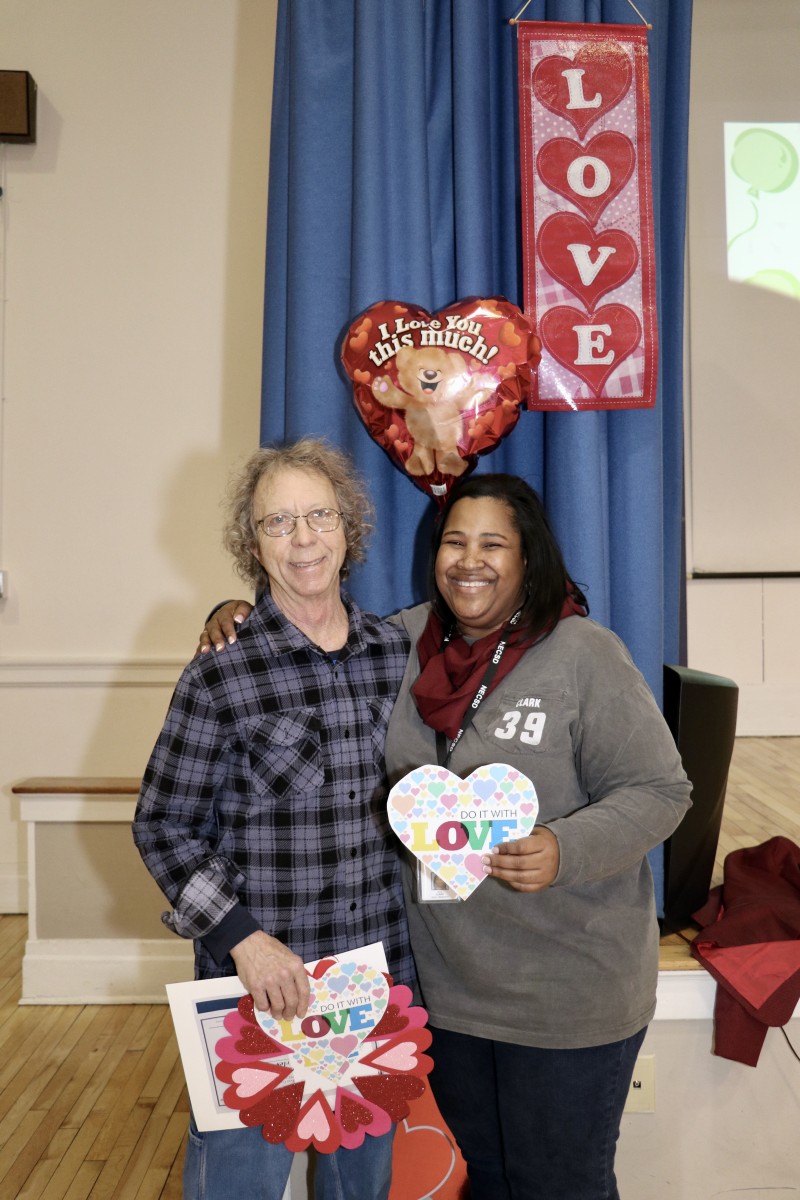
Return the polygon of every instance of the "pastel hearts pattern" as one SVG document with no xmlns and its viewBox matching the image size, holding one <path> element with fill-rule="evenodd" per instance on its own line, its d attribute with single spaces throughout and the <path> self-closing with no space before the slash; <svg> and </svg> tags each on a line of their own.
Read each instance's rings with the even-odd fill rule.
<svg viewBox="0 0 800 1200">
<path fill-rule="evenodd" d="M 547 187 L 572 202 L 593 225 L 607 206 L 623 189 L 633 173 L 635 165 L 635 150 L 630 137 L 615 131 L 607 131 L 594 136 L 585 146 L 570 138 L 554 138 L 544 144 L 537 157 L 537 168 L 540 176 Z M 581 166 L 582 160 L 597 160 L 608 176 L 601 179 L 597 169 L 589 162 Z M 584 191 L 575 190 L 579 180 Z"/>
<path fill-rule="evenodd" d="M 445 768 L 431 765 L 422 766 L 407 774 L 391 789 L 387 804 L 388 817 L 393 830 L 410 852 L 465 901 L 485 879 L 481 858 L 493 845 L 527 836 L 535 825 L 539 802 L 533 785 L 527 777 L 505 764 L 489 764 L 479 768 L 466 779 L 462 779 Z M 407 802 L 410 795 L 415 802 L 409 807 Z"/>
<path fill-rule="evenodd" d="M 628 92 L 632 78 L 632 62 L 619 44 L 609 40 L 581 46 L 572 59 L 556 55 L 549 56 L 539 61 L 533 72 L 532 85 L 535 98 L 552 112 L 570 122 L 580 137 L 600 118 L 616 106 Z M 572 72 L 573 88 L 582 98 L 582 102 L 574 105 L 568 81 L 570 76 Z"/>
<path fill-rule="evenodd" d="M 599 395 L 610 376 L 641 342 L 642 328 L 636 315 L 630 308 L 609 303 L 589 315 L 569 306 L 554 306 L 543 315 L 541 323 L 543 343 L 556 360 L 582 379 L 595 395 Z M 610 357 L 610 361 L 575 362 L 578 351 L 577 326 L 604 326 L 603 332 L 595 335 L 596 340 L 593 355 L 598 360 Z"/>
<path fill-rule="evenodd" d="M 321 1088 L 336 1085 L 348 1078 L 362 1042 L 373 1035 L 384 1015 L 388 1004 L 389 990 L 385 976 L 375 968 L 350 962 L 340 963 L 333 962 L 318 978 L 310 977 L 311 999 L 306 1017 L 288 1023 L 277 1020 L 268 1013 L 255 1010 L 255 1018 L 261 1031 L 271 1040 L 283 1043 L 284 1051 L 290 1051 L 289 1064 L 296 1079 L 302 1079 Z M 357 1026 L 351 1027 L 349 1012 L 358 1007 Z"/>
<path fill-rule="evenodd" d="M 542 224 L 537 239 L 537 250 L 540 261 L 549 274 L 582 300 L 588 311 L 593 308 L 598 299 L 619 287 L 634 273 L 638 262 L 638 248 L 633 238 L 622 230 L 612 229 L 595 232 L 590 224 L 577 214 L 563 212 L 549 216 Z"/>
</svg>

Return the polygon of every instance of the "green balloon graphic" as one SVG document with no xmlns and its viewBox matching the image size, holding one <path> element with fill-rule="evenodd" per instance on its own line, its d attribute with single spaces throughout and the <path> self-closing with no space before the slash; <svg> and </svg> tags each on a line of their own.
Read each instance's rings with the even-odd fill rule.
<svg viewBox="0 0 800 1200">
<path fill-rule="evenodd" d="M 779 192 L 786 190 L 794 181 L 798 172 L 798 153 L 794 145 L 783 136 L 770 130 L 754 127 L 741 132 L 735 141 L 730 165 L 738 177 L 751 185 L 748 189 L 749 194 L 758 195 L 760 191 Z"/>
<path fill-rule="evenodd" d="M 792 273 L 779 269 L 763 269 L 748 278 L 744 282 L 796 298 L 800 299 L 800 281 Z"/>
</svg>

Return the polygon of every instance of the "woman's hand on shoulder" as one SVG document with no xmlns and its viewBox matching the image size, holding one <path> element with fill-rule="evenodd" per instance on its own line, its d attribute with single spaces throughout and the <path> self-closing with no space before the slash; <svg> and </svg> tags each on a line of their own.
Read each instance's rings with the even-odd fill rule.
<svg viewBox="0 0 800 1200">
<path fill-rule="evenodd" d="M 208 653 L 213 646 L 218 652 L 225 648 L 226 643 L 231 644 L 237 640 L 236 626 L 244 621 L 252 613 L 253 605 L 243 600 L 235 600 L 224 603 L 210 615 L 200 636 L 195 655 Z"/>
<path fill-rule="evenodd" d="M 493 849 L 491 853 L 482 857 L 486 874 L 509 884 L 515 890 L 523 892 L 538 892 L 550 886 L 558 873 L 560 854 L 558 840 L 550 830 L 543 826 L 534 829 L 529 836 L 513 841 L 501 844 Z"/>
</svg>

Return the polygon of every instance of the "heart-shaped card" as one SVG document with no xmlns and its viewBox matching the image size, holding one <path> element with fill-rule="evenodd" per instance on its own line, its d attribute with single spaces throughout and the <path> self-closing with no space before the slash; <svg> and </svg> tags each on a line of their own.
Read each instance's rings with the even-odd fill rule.
<svg viewBox="0 0 800 1200">
<path fill-rule="evenodd" d="M 467 899 L 486 878 L 480 858 L 498 844 L 527 836 L 533 829 L 538 812 L 538 801 L 533 784 L 526 776 L 506 764 L 495 763 L 482 766 L 464 780 L 441 766 L 425 765 L 408 773 L 391 790 L 388 799 L 388 817 L 393 830 L 411 853 L 462 899 Z"/>
<path fill-rule="evenodd" d="M 267 1037 L 287 1048 L 292 1054 L 286 1061 L 295 1081 L 308 1083 L 324 1090 L 347 1084 L 359 1059 L 363 1041 L 372 1037 L 387 1008 L 390 988 L 385 975 L 374 967 L 352 961 L 333 962 L 319 977 L 310 976 L 311 999 L 306 1017 L 289 1021 L 279 1020 L 264 1012 L 255 1009 L 256 1022 Z"/>
<path fill-rule="evenodd" d="M 213 1050 L 218 1059 L 214 1075 L 226 1085 L 222 1101 L 246 1127 L 261 1126 L 264 1138 L 296 1152 L 313 1145 L 320 1153 L 331 1153 L 341 1145 L 352 1150 L 363 1144 L 365 1136 L 380 1136 L 409 1113 L 408 1101 L 422 1095 L 433 1062 L 425 1052 L 431 1041 L 425 1009 L 413 1006 L 413 993 L 405 985 L 391 985 L 382 967 L 355 957 L 337 962 L 328 958 L 306 967 L 311 986 L 311 1004 L 305 1017 L 291 1021 L 278 1020 L 256 1010 L 252 996 L 245 994 L 223 1020 L 225 1034 L 217 1040 Z"/>
</svg>

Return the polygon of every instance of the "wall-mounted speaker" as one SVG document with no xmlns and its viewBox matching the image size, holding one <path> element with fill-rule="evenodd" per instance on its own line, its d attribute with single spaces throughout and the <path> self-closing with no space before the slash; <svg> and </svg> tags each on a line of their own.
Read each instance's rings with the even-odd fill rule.
<svg viewBox="0 0 800 1200">
<path fill-rule="evenodd" d="M 29 72 L 25 71 L 0 70 L 0 142 L 25 143 L 33 143 L 36 139 L 36 84 Z"/>
</svg>

